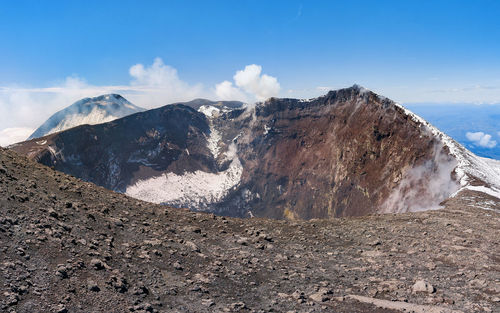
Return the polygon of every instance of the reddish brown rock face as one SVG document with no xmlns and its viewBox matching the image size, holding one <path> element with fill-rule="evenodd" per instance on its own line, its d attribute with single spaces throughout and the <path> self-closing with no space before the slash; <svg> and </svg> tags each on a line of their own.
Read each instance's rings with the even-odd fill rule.
<svg viewBox="0 0 500 313">
<path fill-rule="evenodd" d="M 354 87 L 330 92 L 325 96 L 309 101 L 290 99 L 271 99 L 252 110 L 233 110 L 209 119 L 199 112 L 183 106 L 175 105 L 133 115 L 107 124 L 81 127 L 18 145 L 14 149 L 57 169 L 114 190 L 123 191 L 138 180 L 170 173 L 180 174 L 201 171 L 217 174 L 227 169 L 228 163 L 224 156 L 232 142 L 236 145 L 238 158 L 242 167 L 239 183 L 229 189 L 221 200 L 206 205 L 204 209 L 220 214 L 235 216 L 266 216 L 276 218 L 327 218 L 345 216 L 357 216 L 381 212 L 398 212 L 436 206 L 458 188 L 452 174 L 456 163 L 438 139 L 422 124 L 414 120 L 393 102 L 354 85 Z M 215 156 L 208 149 L 207 139 L 214 129 L 221 135 L 217 143 L 222 154 Z M 136 155 L 141 152 L 142 164 L 130 163 L 130 158 Z M 51 144 L 38 147 L 35 141 L 48 140 Z M 200 205 L 193 205 L 190 209 L 199 209 Z M 81 158 L 81 163 L 74 162 L 74 158 Z"/>
<path fill-rule="evenodd" d="M 416 192 L 413 198 L 424 197 L 427 191 L 425 185 L 428 178 L 438 171 L 441 161 L 453 162 L 440 148 L 438 141 L 418 123 L 410 119 L 392 101 L 381 98 L 372 93 L 351 88 L 338 91 L 330 92 L 327 96 L 308 102 L 291 99 L 272 99 L 256 110 L 256 120 L 247 133 L 248 143 L 241 139 L 239 149 L 244 166 L 243 183 L 253 194 L 259 194 L 258 198 L 249 204 L 253 214 L 279 218 L 321 218 L 345 216 L 356 216 L 379 212 L 384 209 L 388 211 L 399 211 L 412 208 L 398 208 L 394 202 L 391 209 L 382 207 L 405 176 L 409 169 L 425 165 L 425 173 L 415 179 L 412 185 L 422 185 L 422 189 Z M 401 200 L 399 196 L 393 196 L 393 200 Z M 451 182 L 450 168 L 447 179 Z M 436 159 L 436 155 L 440 155 L 441 159 Z"/>
</svg>

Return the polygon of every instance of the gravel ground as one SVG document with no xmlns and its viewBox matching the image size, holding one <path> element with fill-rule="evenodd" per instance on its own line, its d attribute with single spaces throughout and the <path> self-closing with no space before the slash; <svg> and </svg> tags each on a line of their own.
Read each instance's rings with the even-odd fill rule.
<svg viewBox="0 0 500 313">
<path fill-rule="evenodd" d="M 500 204 L 482 194 L 468 191 L 447 202 L 442 210 L 393 215 L 383 215 L 325 220 L 293 221 L 262 219 L 236 219 L 170 208 L 139 201 L 84 182 L 28 160 L 11 151 L 0 148 L 0 311 L 6 312 L 349 312 L 500 312 Z"/>
</svg>

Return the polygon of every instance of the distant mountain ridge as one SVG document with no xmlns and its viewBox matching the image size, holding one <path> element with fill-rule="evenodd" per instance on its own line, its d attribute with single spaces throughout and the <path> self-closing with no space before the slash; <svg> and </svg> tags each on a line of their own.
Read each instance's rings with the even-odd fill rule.
<svg viewBox="0 0 500 313">
<path fill-rule="evenodd" d="M 233 216 L 261 216 L 277 218 L 302 219 L 356 216 L 377 213 L 394 213 L 438 208 L 441 203 L 464 189 L 477 190 L 500 199 L 500 164 L 478 157 L 422 119 L 391 100 L 356 85 L 349 88 L 331 91 L 324 96 L 309 100 L 272 98 L 255 106 L 236 105 L 232 109 L 228 103 L 198 99 L 190 102 L 173 104 L 129 116 L 99 125 L 86 125 L 15 145 L 11 148 L 55 169 L 142 200 Z"/>
<path fill-rule="evenodd" d="M 134 105 L 120 95 L 116 94 L 107 94 L 91 98 L 85 98 L 76 102 L 62 110 L 55 113 L 35 131 L 28 139 L 37 138 L 77 126 L 85 124 L 93 125 L 108 122 L 135 113 L 146 110 Z"/>
</svg>

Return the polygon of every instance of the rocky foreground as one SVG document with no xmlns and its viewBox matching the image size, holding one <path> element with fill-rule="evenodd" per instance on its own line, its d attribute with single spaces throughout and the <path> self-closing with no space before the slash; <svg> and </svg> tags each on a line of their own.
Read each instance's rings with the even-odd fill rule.
<svg viewBox="0 0 500 313">
<path fill-rule="evenodd" d="M 295 221 L 260 219 L 235 219 L 168 208 L 139 201 L 81 181 L 21 157 L 11 151 L 0 149 L 0 311 L 6 312 L 349 312 L 500 312 L 500 220 L 499 205 L 487 196 L 469 191 L 447 202 L 443 210 L 403 214 L 327 220 Z"/>
</svg>

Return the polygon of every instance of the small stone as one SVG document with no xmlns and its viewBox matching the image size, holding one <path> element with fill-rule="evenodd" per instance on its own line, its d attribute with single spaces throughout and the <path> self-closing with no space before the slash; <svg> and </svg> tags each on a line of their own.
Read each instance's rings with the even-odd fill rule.
<svg viewBox="0 0 500 313">
<path fill-rule="evenodd" d="M 215 303 L 212 299 L 202 299 L 202 304 L 207 307 L 210 307 L 216 304 Z"/>
<path fill-rule="evenodd" d="M 322 292 L 319 292 L 312 294 L 308 297 L 312 300 L 318 302 L 325 302 L 329 300 L 329 297 L 325 294 Z"/>
<path fill-rule="evenodd" d="M 237 240 L 236 243 L 240 245 L 247 246 L 248 246 L 248 242 L 249 243 L 247 238 L 241 238 Z"/>
<path fill-rule="evenodd" d="M 128 284 L 127 280 L 123 277 L 117 276 L 112 276 L 110 282 L 109 280 L 108 284 L 114 287 L 116 291 L 120 292 L 118 293 L 123 293 L 127 291 L 128 289 Z"/>
<path fill-rule="evenodd" d="M 413 293 L 424 292 L 430 293 L 434 293 L 436 291 L 434 287 L 429 283 L 423 280 L 417 280 L 413 286 L 412 289 Z"/>
<path fill-rule="evenodd" d="M 270 236 L 266 234 L 262 233 L 258 236 L 258 239 L 267 241 L 272 242 L 273 240 L 274 239 Z"/>
<path fill-rule="evenodd" d="M 304 299 L 305 299 L 305 295 L 304 292 L 302 292 L 298 290 L 297 290 L 291 294 L 291 296 L 292 298 L 297 300 Z"/>
<path fill-rule="evenodd" d="M 200 252 L 200 248 L 193 242 L 191 241 L 187 241 L 186 240 L 185 245 L 188 247 L 194 252 Z"/>
<path fill-rule="evenodd" d="M 14 293 L 8 292 L 6 292 L 2 295 L 4 295 L 7 301 L 6 301 L 9 306 L 13 306 L 17 304 L 19 300 L 19 296 Z"/>
<path fill-rule="evenodd" d="M 189 290 L 193 292 L 198 292 L 202 290 L 200 286 L 199 285 L 195 285 Z"/>
<path fill-rule="evenodd" d="M 87 283 L 87 288 L 89 291 L 98 292 L 100 291 L 100 289 L 96 282 L 95 282 L 92 280 L 88 280 Z"/>
<path fill-rule="evenodd" d="M 101 260 L 97 259 L 92 259 L 90 262 L 91 267 L 96 270 L 101 270 L 105 268 L 105 266 L 103 262 Z"/>
<path fill-rule="evenodd" d="M 142 309 L 146 311 L 147 312 L 153 312 L 154 310 L 153 306 L 149 303 L 145 303 L 142 305 Z"/>
<path fill-rule="evenodd" d="M 173 265 L 173 267 L 177 270 L 183 270 L 183 268 L 179 262 L 175 262 Z"/>
<path fill-rule="evenodd" d="M 60 265 L 57 265 L 56 274 L 58 276 L 62 279 L 68 278 L 68 270 L 66 266 L 67 265 L 62 264 L 58 264 Z"/>
<path fill-rule="evenodd" d="M 425 264 L 426 268 L 430 270 L 435 270 L 436 268 L 436 264 L 432 262 L 429 262 Z"/>
<path fill-rule="evenodd" d="M 62 304 L 59 304 L 57 307 L 56 305 L 55 312 L 60 313 L 67 313 L 68 311 L 66 307 Z"/>
<path fill-rule="evenodd" d="M 333 291 L 327 287 L 322 287 L 317 291 L 323 293 L 325 295 L 329 295 L 333 294 Z"/>
<path fill-rule="evenodd" d="M 235 302 L 237 303 L 232 303 L 230 306 L 231 309 L 234 310 L 238 311 L 244 309 L 246 309 L 247 308 L 245 304 L 246 303 L 240 302 Z"/>
<path fill-rule="evenodd" d="M 58 213 L 52 208 L 48 209 L 49 216 L 54 218 L 58 219 L 59 217 Z"/>
<path fill-rule="evenodd" d="M 278 295 L 279 298 L 285 299 L 289 297 L 288 294 L 279 292 Z"/>
<path fill-rule="evenodd" d="M 133 287 L 132 293 L 135 295 L 143 295 L 145 296 L 149 294 L 150 293 L 148 288 L 146 286 L 142 285 L 139 286 L 134 288 Z"/>
</svg>

